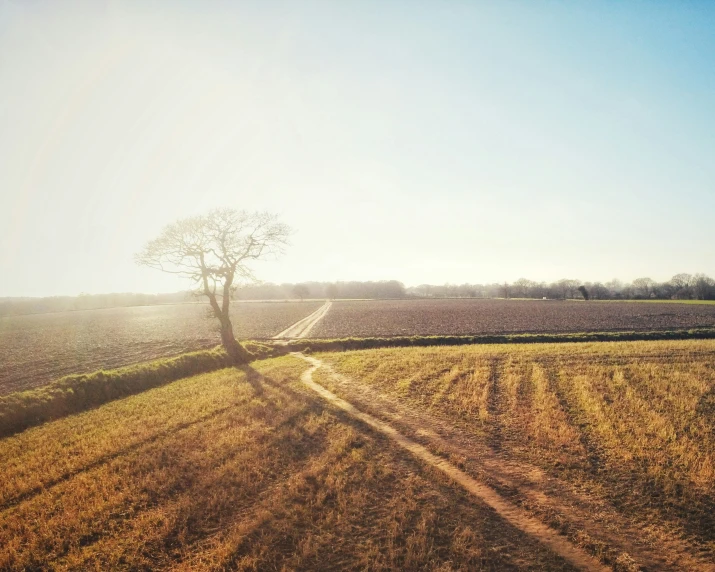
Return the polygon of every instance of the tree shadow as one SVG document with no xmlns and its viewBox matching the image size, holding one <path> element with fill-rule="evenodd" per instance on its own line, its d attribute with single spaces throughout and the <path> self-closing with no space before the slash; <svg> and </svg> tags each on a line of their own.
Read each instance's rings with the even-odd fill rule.
<svg viewBox="0 0 715 572">
<path fill-rule="evenodd" d="M 235 369 L 244 372 L 247 381 L 254 391 L 254 396 L 262 396 L 264 393 L 263 380 L 265 379 L 263 375 L 257 371 L 249 364 L 244 364 L 235 366 Z"/>
</svg>

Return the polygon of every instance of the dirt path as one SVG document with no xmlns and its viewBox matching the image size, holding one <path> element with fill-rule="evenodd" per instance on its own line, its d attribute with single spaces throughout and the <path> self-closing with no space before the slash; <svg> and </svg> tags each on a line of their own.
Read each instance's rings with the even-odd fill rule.
<svg viewBox="0 0 715 572">
<path fill-rule="evenodd" d="M 573 544 L 585 547 L 618 570 L 697 570 L 715 572 L 711 553 L 698 553 L 697 549 L 668 531 L 650 527 L 643 529 L 626 519 L 607 503 L 573 487 L 571 483 L 545 474 L 539 467 L 509 457 L 502 451 L 493 449 L 483 439 L 458 426 L 454 420 L 444 419 L 413 407 L 334 371 L 327 363 L 301 354 L 294 354 L 314 366 L 305 374 L 305 383 L 328 400 L 336 399 L 348 407 L 347 411 L 393 438 L 391 432 L 410 443 L 420 447 L 438 462 L 450 466 L 450 471 L 438 467 L 509 520 L 498 508 L 483 497 L 481 493 L 496 495 L 497 500 L 516 510 L 518 518 L 525 517 L 525 527 L 513 523 L 541 540 L 556 552 L 576 563 L 540 536 L 541 529 L 531 529 L 528 523 L 535 521 L 558 540 L 585 556 L 585 552 Z M 312 380 L 312 374 L 319 368 L 326 372 L 339 391 L 349 402 L 341 399 Z M 462 475 L 481 487 L 473 490 L 462 481 Z M 430 464 L 435 464 L 401 442 L 403 447 Z M 549 522 L 570 538 L 573 542 L 542 523 Z M 361 416 L 375 420 L 376 425 Z"/>
<path fill-rule="evenodd" d="M 330 308 L 333 303 L 330 301 L 326 301 L 324 305 L 317 310 L 273 337 L 273 339 L 294 339 L 307 337 L 312 329 L 318 321 L 323 318 Z"/>
<path fill-rule="evenodd" d="M 313 367 L 305 371 L 301 378 L 302 382 L 326 400 L 382 433 L 421 460 L 443 472 L 469 492 L 496 511 L 500 516 L 519 529 L 536 538 L 556 553 L 580 569 L 599 571 L 610 570 L 586 552 L 568 541 L 565 537 L 536 519 L 530 516 L 522 509 L 510 502 L 492 488 L 478 481 L 445 459 L 434 454 L 424 446 L 405 436 L 388 424 L 360 410 L 313 381 L 312 376 L 313 372 L 324 365 L 322 361 L 299 353 L 292 354 L 309 362 Z"/>
</svg>

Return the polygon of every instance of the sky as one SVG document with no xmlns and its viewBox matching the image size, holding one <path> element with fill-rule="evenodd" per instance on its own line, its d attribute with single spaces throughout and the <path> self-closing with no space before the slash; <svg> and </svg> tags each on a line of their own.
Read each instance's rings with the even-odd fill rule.
<svg viewBox="0 0 715 572">
<path fill-rule="evenodd" d="M 715 2 L 400 1 L 128 1 L 0 0 L 0 296 L 76 295 L 80 292 L 174 292 L 187 287 L 177 277 L 135 265 L 132 255 L 172 221 L 220 207 L 273 212 L 295 230 L 285 256 L 255 265 L 259 279 L 276 282 L 397 279 L 408 285 L 572 278 L 594 281 L 648 276 L 662 281 L 679 272 L 715 272 Z"/>
</svg>

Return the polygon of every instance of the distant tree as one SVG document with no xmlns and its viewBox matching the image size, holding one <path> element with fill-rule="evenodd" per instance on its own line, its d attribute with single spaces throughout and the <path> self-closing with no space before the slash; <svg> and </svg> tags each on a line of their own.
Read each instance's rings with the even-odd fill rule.
<svg viewBox="0 0 715 572">
<path fill-rule="evenodd" d="M 506 282 L 505 281 L 501 287 L 501 288 L 502 297 L 509 300 L 511 287 L 509 283 Z"/>
<path fill-rule="evenodd" d="M 138 264 L 190 279 L 195 284 L 200 295 L 207 297 L 214 315 L 219 321 L 222 344 L 231 358 L 238 363 L 245 361 L 249 354 L 235 339 L 229 312 L 232 294 L 238 281 L 256 281 L 248 265 L 252 262 L 282 253 L 291 231 L 288 226 L 277 221 L 276 216 L 266 213 L 253 213 L 225 208 L 211 211 L 207 214 L 181 219 L 165 227 L 158 237 L 150 241 L 135 258 Z"/>
<path fill-rule="evenodd" d="M 646 277 L 641 277 L 643 278 L 638 278 L 633 281 L 633 286 L 637 295 L 639 295 L 645 298 L 650 298 L 656 286 L 656 282 L 650 278 Z"/>
<path fill-rule="evenodd" d="M 715 294 L 715 281 L 707 275 L 699 273 L 693 276 L 692 279 L 692 288 L 696 299 L 703 300 L 712 298 Z"/>
<path fill-rule="evenodd" d="M 333 300 L 337 297 L 339 292 L 337 284 L 331 283 L 326 286 L 325 290 L 325 294 L 327 298 Z"/>
<path fill-rule="evenodd" d="M 591 298 L 596 299 L 606 299 L 610 298 L 610 293 L 609 289 L 599 282 L 595 282 L 597 283 L 592 284 L 589 290 Z"/>
<path fill-rule="evenodd" d="M 564 299 L 569 298 L 573 298 L 581 282 L 577 280 L 567 279 L 563 279 L 556 282 L 556 287 L 560 295 L 560 297 Z"/>
<path fill-rule="evenodd" d="M 588 301 L 590 297 L 589 292 L 586 287 L 585 285 L 579 285 L 578 290 L 582 295 L 584 299 L 584 300 Z"/>
<path fill-rule="evenodd" d="M 611 298 L 618 298 L 622 297 L 622 293 L 624 286 L 622 281 L 614 278 L 614 279 L 606 283 L 605 287 L 609 290 Z"/>
<path fill-rule="evenodd" d="M 672 297 L 679 299 L 690 299 L 692 296 L 692 289 L 693 275 L 686 273 L 679 273 L 672 277 L 670 281 L 673 292 Z"/>
<path fill-rule="evenodd" d="M 525 278 L 520 278 L 513 284 L 513 288 L 514 294 L 518 297 L 526 298 L 531 296 L 532 294 L 531 290 L 536 286 L 536 283 L 532 281 Z"/>
<path fill-rule="evenodd" d="M 306 285 L 302 284 L 296 284 L 292 289 L 293 296 L 298 298 L 302 301 L 310 295 L 310 290 Z"/>
</svg>

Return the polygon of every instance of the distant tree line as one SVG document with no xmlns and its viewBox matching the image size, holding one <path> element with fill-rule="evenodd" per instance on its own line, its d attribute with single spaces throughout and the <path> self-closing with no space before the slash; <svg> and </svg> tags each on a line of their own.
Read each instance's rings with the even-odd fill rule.
<svg viewBox="0 0 715 572">
<path fill-rule="evenodd" d="M 194 300 L 190 292 L 177 292 L 164 294 L 111 293 L 107 294 L 89 294 L 83 293 L 78 296 L 59 296 L 36 298 L 25 297 L 7 298 L 0 298 L 0 316 L 58 312 L 107 308 L 181 303 Z"/>
<path fill-rule="evenodd" d="M 537 282 L 523 278 L 511 283 L 423 285 L 407 288 L 399 281 L 370 281 L 285 283 L 281 284 L 261 283 L 240 287 L 234 293 L 234 298 L 241 300 L 336 299 L 391 299 L 412 297 L 574 299 L 617 300 L 640 299 L 715 300 L 715 280 L 706 275 L 681 273 L 664 282 L 658 282 L 646 277 L 638 278 L 629 284 L 616 279 L 606 282 L 585 282 L 575 279 L 563 279 L 553 282 Z M 165 294 L 145 294 L 123 293 L 35 298 L 0 298 L 0 316 L 120 307 L 196 302 L 197 299 L 191 291 Z"/>
<path fill-rule="evenodd" d="M 372 298 L 379 299 L 402 298 L 407 297 L 407 291 L 403 283 L 394 280 L 386 281 L 357 281 L 285 283 L 281 284 L 265 283 L 243 286 L 236 291 L 235 298 L 247 300 L 265 300 L 298 298 L 339 299 Z"/>
<path fill-rule="evenodd" d="M 446 285 L 438 286 L 425 284 L 407 289 L 407 295 L 425 297 L 450 297 L 564 299 L 598 299 L 607 300 L 630 299 L 653 299 L 704 300 L 715 299 L 715 280 L 703 273 L 695 274 L 679 273 L 666 282 L 659 282 L 647 277 L 638 278 L 629 284 L 616 279 L 605 283 L 599 282 L 585 282 L 575 279 L 562 279 L 551 283 L 534 281 L 522 278 L 512 283 L 507 283 Z"/>
<path fill-rule="evenodd" d="M 0 316 L 31 314 L 107 308 L 197 302 L 201 300 L 192 291 L 183 291 L 169 294 L 155 294 L 116 293 L 91 295 L 82 293 L 78 296 L 59 296 L 39 298 L 0 298 Z M 385 281 L 353 282 L 315 282 L 274 284 L 270 283 L 253 284 L 237 288 L 232 296 L 239 300 L 278 300 L 314 298 L 322 299 L 371 298 L 403 298 L 407 296 L 405 286 L 399 281 Z"/>
</svg>

